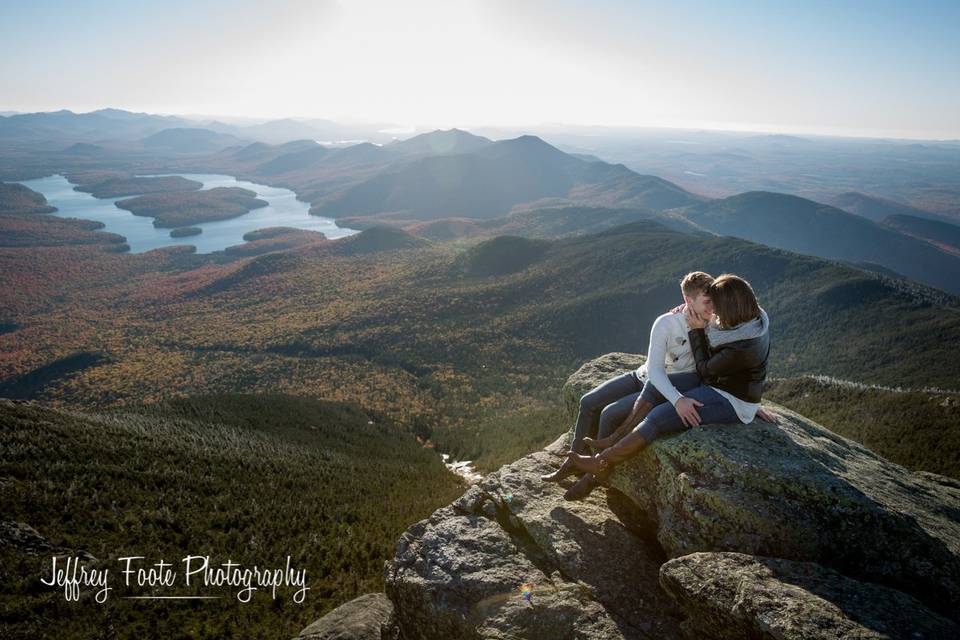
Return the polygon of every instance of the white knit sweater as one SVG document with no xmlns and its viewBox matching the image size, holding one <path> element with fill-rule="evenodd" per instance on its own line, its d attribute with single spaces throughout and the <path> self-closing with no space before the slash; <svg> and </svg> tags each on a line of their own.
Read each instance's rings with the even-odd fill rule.
<svg viewBox="0 0 960 640">
<path fill-rule="evenodd" d="M 646 362 L 637 370 L 637 374 L 641 379 L 647 377 L 667 400 L 674 404 L 682 395 L 670 382 L 667 374 L 696 371 L 696 363 L 689 345 L 688 328 L 685 314 L 668 312 L 655 319 L 651 330 Z"/>
</svg>

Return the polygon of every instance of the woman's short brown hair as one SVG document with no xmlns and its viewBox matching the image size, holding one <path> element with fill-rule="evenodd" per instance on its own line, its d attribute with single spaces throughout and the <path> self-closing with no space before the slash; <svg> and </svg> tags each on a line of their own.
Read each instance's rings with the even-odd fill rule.
<svg viewBox="0 0 960 640">
<path fill-rule="evenodd" d="M 711 298 L 718 321 L 722 329 L 728 329 L 757 318 L 760 314 L 759 305 L 751 285 L 745 280 L 733 274 L 722 274 L 711 283 L 707 291 Z"/>
</svg>

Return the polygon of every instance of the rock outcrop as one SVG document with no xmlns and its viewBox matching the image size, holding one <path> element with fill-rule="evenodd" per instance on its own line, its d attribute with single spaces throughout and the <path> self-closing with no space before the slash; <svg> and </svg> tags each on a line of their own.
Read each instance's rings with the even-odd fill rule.
<svg viewBox="0 0 960 640">
<path fill-rule="evenodd" d="M 956 616 L 960 610 L 960 482 L 934 474 L 915 474 L 783 407 L 775 408 L 782 420 L 777 426 L 757 420 L 749 425 L 703 426 L 658 443 L 615 470 L 610 483 L 650 513 L 657 523 L 657 538 L 670 558 L 698 551 L 731 551 L 820 563 L 849 576 L 907 591 L 935 611 Z M 565 393 L 576 395 L 592 388 L 588 378 Z"/>
<path fill-rule="evenodd" d="M 662 566 L 660 575 L 663 588 L 679 602 L 688 617 L 684 627 L 692 637 L 710 637 L 722 628 L 724 639 L 735 640 L 768 637 L 806 639 L 952 638 L 960 637 L 960 626 L 932 612 L 915 599 L 899 591 L 849 578 L 819 564 L 761 557 L 731 552 L 706 553 L 700 552 L 673 559 Z"/>
<path fill-rule="evenodd" d="M 0 521 L 0 548 L 8 547 L 24 553 L 39 554 L 46 554 L 74 556 L 86 561 L 97 561 L 96 557 L 85 550 L 79 549 L 74 549 L 53 543 L 45 538 L 35 529 L 26 523 L 14 521 Z"/>
<path fill-rule="evenodd" d="M 382 593 L 374 593 L 361 596 L 338 607 L 319 620 L 302 630 L 294 640 L 395 640 L 399 637 L 394 614 L 394 607 L 388 598 Z"/>
<path fill-rule="evenodd" d="M 610 489 L 595 491 L 585 502 L 564 502 L 564 486 L 540 482 L 539 475 L 558 466 L 572 434 L 491 474 L 453 503 L 405 531 L 385 569 L 386 595 L 393 604 L 395 625 L 388 631 L 408 640 L 462 638 L 960 638 L 960 482 L 927 473 L 912 473 L 782 407 L 772 407 L 781 417 L 779 425 L 756 421 L 748 425 L 705 425 L 657 442 L 613 472 Z M 640 366 L 642 355 L 610 354 L 581 366 L 563 390 L 572 425 L 580 396 L 607 378 Z"/>
<path fill-rule="evenodd" d="M 597 638 L 678 637 L 680 611 L 658 586 L 659 568 L 665 559 L 655 542 L 640 535 L 649 525 L 633 504 L 600 493 L 581 503 L 565 503 L 561 486 L 541 482 L 539 475 L 548 472 L 566 438 L 561 439 L 552 447 L 505 466 L 470 489 L 458 500 L 407 531 L 399 542 L 395 559 L 387 565 L 386 590 L 395 607 L 404 639 L 421 638 Z"/>
</svg>

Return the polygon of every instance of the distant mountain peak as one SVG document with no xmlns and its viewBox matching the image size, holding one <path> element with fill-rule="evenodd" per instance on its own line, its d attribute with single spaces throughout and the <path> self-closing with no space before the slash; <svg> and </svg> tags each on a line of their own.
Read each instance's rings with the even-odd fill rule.
<svg viewBox="0 0 960 640">
<path fill-rule="evenodd" d="M 324 147 L 320 143 L 312 139 L 298 139 L 286 142 L 278 146 L 278 148 L 287 149 L 303 149 L 319 147 Z"/>
<path fill-rule="evenodd" d="M 242 140 L 233 136 L 216 132 L 208 129 L 195 127 L 171 127 L 160 131 L 140 140 L 145 147 L 156 149 L 160 148 L 173 151 L 190 152 L 212 152 L 244 142 Z"/>
<path fill-rule="evenodd" d="M 538 136 L 530 134 L 525 134 L 514 138 L 501 140 L 495 143 L 496 144 L 505 147 L 532 149 L 541 149 L 547 151 L 559 153 L 565 153 Z"/>
<path fill-rule="evenodd" d="M 138 114 L 126 110 L 115 108 L 105 108 L 97 110 L 90 112 L 90 113 L 103 115 L 108 116 L 121 116 L 146 115 L 144 114 Z"/>
<path fill-rule="evenodd" d="M 389 148 L 408 153 L 424 153 L 432 155 L 446 155 L 472 152 L 492 144 L 490 139 L 456 128 L 445 130 L 436 130 L 418 135 L 408 139 L 392 143 Z"/>
<path fill-rule="evenodd" d="M 812 142 L 809 139 L 799 136 L 789 134 L 775 133 L 771 133 L 767 134 L 760 134 L 749 136 L 747 137 L 751 139 L 773 142 L 804 143 Z"/>
<path fill-rule="evenodd" d="M 498 142 L 521 145 L 538 145 L 553 146 L 548 143 L 538 136 L 531 134 L 524 134 L 515 138 L 505 139 Z"/>
<path fill-rule="evenodd" d="M 499 140 L 478 151 L 478 154 L 491 158 L 500 158 L 505 157 L 524 158 L 526 162 L 551 161 L 567 164 L 571 163 L 576 165 L 587 164 L 586 162 L 566 153 L 535 135 L 525 134 L 515 138 Z"/>
<path fill-rule="evenodd" d="M 64 153 L 79 154 L 96 154 L 104 151 L 104 147 L 99 145 L 80 142 L 82 143 L 76 143 L 64 149 Z"/>
<path fill-rule="evenodd" d="M 394 226 L 383 224 L 375 224 L 357 234 L 339 239 L 335 243 L 336 250 L 347 255 L 353 255 L 405 249 L 426 246 L 430 244 L 428 240 L 415 236 L 404 230 Z"/>
<path fill-rule="evenodd" d="M 752 190 L 730 196 L 726 199 L 729 201 L 734 200 L 753 200 L 770 198 L 781 199 L 804 200 L 809 202 L 809 199 L 794 195 L 778 192 L 763 190 Z"/>
</svg>

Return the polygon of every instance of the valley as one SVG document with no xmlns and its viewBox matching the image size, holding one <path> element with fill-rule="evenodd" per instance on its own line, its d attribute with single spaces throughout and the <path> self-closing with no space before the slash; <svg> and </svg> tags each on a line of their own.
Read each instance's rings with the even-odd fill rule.
<svg viewBox="0 0 960 640">
<path fill-rule="evenodd" d="M 228 606 L 181 610 L 161 620 L 112 607 L 103 616 L 127 615 L 126 627 L 155 635 L 186 628 L 198 637 L 227 637 L 282 618 L 285 638 L 349 599 L 384 589 L 383 565 L 404 529 L 462 494 L 469 483 L 549 444 L 570 427 L 561 387 L 581 364 L 610 353 L 645 353 L 652 320 L 680 302 L 678 280 L 691 269 L 738 273 L 750 281 L 771 320 L 772 347 L 765 398 L 798 412 L 912 470 L 958 478 L 960 368 L 952 346 L 960 343 L 959 258 L 950 217 L 871 198 L 841 198 L 832 204 L 778 191 L 750 191 L 717 197 L 581 153 L 568 153 L 533 134 L 498 140 L 457 129 L 434 131 L 404 140 L 325 145 L 309 139 L 261 141 L 150 117 L 123 119 L 131 133 L 118 140 L 63 132 L 53 141 L 16 141 L 8 121 L 0 125 L 0 311 L 0 415 L 5 442 L 20 443 L 0 456 L 0 492 L 19 541 L 112 559 L 132 537 L 153 549 L 292 554 L 306 565 L 317 596 L 295 617 L 265 600 L 236 617 Z M 64 618 L 63 604 L 23 578 L 2 598 L 13 617 Z M 19 575 L 29 574 L 30 550 L 6 547 L 4 562 Z M 61 519 L 46 487 L 73 487 Z M 65 634 L 79 638 L 99 617 L 72 617 Z M 51 457 L 70 461 L 43 475 Z M 102 114 L 114 133 L 117 113 Z M 94 491 L 109 478 L 110 493 Z"/>
</svg>

